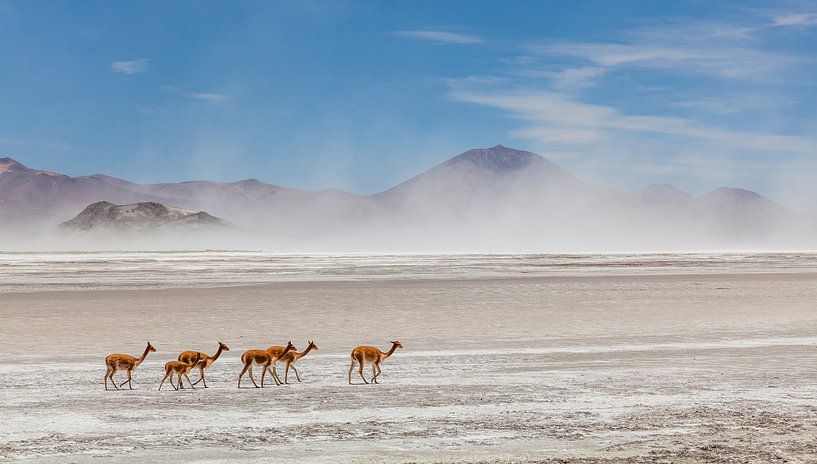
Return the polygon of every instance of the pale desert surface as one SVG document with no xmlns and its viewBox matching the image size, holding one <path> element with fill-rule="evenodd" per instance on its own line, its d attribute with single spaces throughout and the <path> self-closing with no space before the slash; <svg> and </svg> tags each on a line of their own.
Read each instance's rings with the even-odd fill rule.
<svg viewBox="0 0 817 464">
<path fill-rule="evenodd" d="M 0 460 L 31 462 L 228 462 L 289 460 L 303 462 L 817 462 L 817 271 L 814 254 L 745 255 L 372 257 L 271 257 L 218 253 L 211 255 L 118 255 L 0 254 L 0 314 L 2 337 L 0 374 Z M 298 362 L 303 383 L 255 389 L 249 381 L 236 388 L 241 351 L 291 341 L 302 349 L 313 338 L 320 349 Z M 157 392 L 164 362 L 191 348 L 213 353 L 220 339 L 232 348 L 208 370 L 208 389 Z M 383 364 L 381 385 L 346 384 L 350 349 L 360 343 L 386 347 L 395 338 L 406 346 Z M 103 391 L 104 356 L 114 351 L 140 355 L 148 340 L 158 347 L 134 373 L 134 391 Z"/>
</svg>

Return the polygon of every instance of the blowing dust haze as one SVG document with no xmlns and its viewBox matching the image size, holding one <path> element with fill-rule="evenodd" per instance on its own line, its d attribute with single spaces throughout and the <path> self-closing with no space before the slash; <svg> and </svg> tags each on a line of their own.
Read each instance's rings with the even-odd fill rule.
<svg viewBox="0 0 817 464">
<path fill-rule="evenodd" d="M 276 252 L 608 252 L 726 250 L 782 250 L 811 249 L 817 246 L 817 218 L 789 209 L 749 190 L 722 187 L 696 198 L 668 184 L 655 184 L 632 194 L 584 182 L 539 155 L 502 146 L 467 151 L 385 191 L 370 195 L 357 195 L 339 190 L 302 191 L 251 180 L 228 183 L 199 181 L 170 184 L 138 184 L 102 175 L 72 178 L 61 174 L 31 169 L 9 158 L 1 161 L 0 190 L 5 197 L 0 214 L 4 218 L 5 248 L 14 250 L 187 249 L 257 249 Z"/>
</svg>

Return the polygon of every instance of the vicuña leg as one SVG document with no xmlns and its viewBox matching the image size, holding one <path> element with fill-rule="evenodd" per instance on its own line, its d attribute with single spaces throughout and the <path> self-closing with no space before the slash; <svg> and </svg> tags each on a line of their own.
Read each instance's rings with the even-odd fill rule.
<svg viewBox="0 0 817 464">
<path fill-rule="evenodd" d="M 276 365 L 278 363 L 273 363 L 271 367 L 272 375 L 276 383 L 276 385 L 278 385 L 282 384 L 278 375 Z"/>
<path fill-rule="evenodd" d="M 241 380 L 245 373 L 249 372 L 249 376 L 252 382 L 257 389 L 259 387 L 258 386 L 255 381 L 252 374 L 252 362 L 248 363 L 245 363 L 245 365 L 239 377 L 238 385 L 239 389 L 240 387 Z"/>
<path fill-rule="evenodd" d="M 171 373 L 169 370 L 165 375 L 160 383 L 159 390 L 160 392 L 164 383 L 171 374 Z M 170 380 L 171 386 L 173 386 L 172 379 Z M 174 388 L 175 390 L 175 387 Z"/>
<path fill-rule="evenodd" d="M 208 388 L 206 384 L 206 381 L 204 369 L 203 367 L 200 367 L 200 378 L 194 383 L 192 385 L 198 384 L 199 382 L 203 382 L 204 388 Z"/>
<path fill-rule="evenodd" d="M 129 389 L 132 390 L 132 386 L 131 382 L 132 378 L 132 371 L 133 370 L 129 369 L 127 371 L 128 376 L 126 380 L 121 383 L 119 387 L 121 388 L 125 383 L 128 383 L 129 385 Z"/>
<path fill-rule="evenodd" d="M 200 377 L 193 385 L 197 384 L 203 381 L 204 379 L 204 368 L 200 367 L 199 366 L 200 373 Z M 205 388 L 207 388 L 206 385 L 206 380 L 204 383 Z"/>
<path fill-rule="evenodd" d="M 115 389 L 118 390 L 119 388 L 116 383 L 114 379 L 114 376 L 117 371 L 115 367 L 114 367 L 111 372 L 110 376 L 110 380 Z"/>
<path fill-rule="evenodd" d="M 258 387 L 255 380 L 254 381 L 253 366 L 251 363 L 248 373 L 248 374 L 251 379 L 256 387 Z M 263 380 L 262 378 L 262 383 L 261 387 L 263 387 Z"/>
<path fill-rule="evenodd" d="M 353 357 L 348 373 L 348 383 L 351 384 L 352 384 L 351 379 L 352 372 L 355 366 L 355 361 Z"/>
<path fill-rule="evenodd" d="M 364 365 L 362 362 L 358 361 L 359 367 L 359 374 L 362 380 L 367 384 L 369 383 L 366 379 L 364 375 Z"/>
<path fill-rule="evenodd" d="M 302 382 L 301 381 L 299 374 L 295 366 L 290 363 L 287 363 L 286 366 L 284 383 L 288 384 L 288 372 L 291 368 L 295 373 L 298 382 Z"/>
<path fill-rule="evenodd" d="M 265 377 L 267 372 L 272 370 L 269 364 L 265 364 L 264 366 L 263 364 L 261 383 L 261 388 L 264 388 Z M 271 374 L 276 382 L 276 386 L 278 383 L 276 379 L 275 380 L 275 375 L 276 374 L 272 373 Z"/>
<path fill-rule="evenodd" d="M 275 363 L 273 363 L 269 368 L 268 366 L 267 370 L 275 382 L 276 385 L 280 385 L 282 383 L 279 378 L 277 372 Z"/>
</svg>

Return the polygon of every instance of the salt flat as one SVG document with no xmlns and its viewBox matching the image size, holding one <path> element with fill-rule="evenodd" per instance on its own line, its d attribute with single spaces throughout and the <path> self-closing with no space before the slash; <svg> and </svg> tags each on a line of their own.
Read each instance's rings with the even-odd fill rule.
<svg viewBox="0 0 817 464">
<path fill-rule="evenodd" d="M 420 276 L 394 267 L 344 279 L 329 258 L 318 279 L 305 274 L 292 282 L 273 271 L 253 272 L 252 283 L 237 278 L 221 283 L 201 265 L 206 286 L 178 271 L 189 262 L 165 267 L 147 261 L 132 283 L 120 273 L 97 273 L 95 280 L 73 287 L 63 279 L 42 277 L 57 268 L 46 263 L 28 282 L 17 272 L 15 288 L 0 294 L 3 346 L 0 362 L 0 454 L 3 460 L 49 462 L 165 461 L 169 459 L 206 462 L 295 459 L 301 462 L 809 462 L 817 457 L 817 312 L 817 274 L 808 269 L 814 255 L 740 258 L 712 256 L 713 265 L 691 265 L 679 255 L 659 266 L 626 265 L 627 257 L 613 267 L 564 266 L 547 272 L 518 272 L 530 259 L 507 260 L 480 273 L 481 257 L 469 272 L 450 272 L 438 261 Z M 236 389 L 240 352 L 290 340 L 302 349 L 313 338 L 320 349 L 299 361 L 303 384 Z M 163 363 L 187 348 L 214 352 L 219 339 L 232 347 L 208 372 L 208 389 L 157 392 Z M 389 340 L 400 339 L 405 347 L 384 363 L 381 385 L 346 385 L 350 348 L 363 343 L 386 347 Z M 139 355 L 149 339 L 157 348 L 134 374 L 134 391 L 103 391 L 104 355 L 114 351 Z M 455 257 L 448 257 L 452 269 L 462 269 Z M 148 273 L 163 285 L 145 284 Z"/>
</svg>

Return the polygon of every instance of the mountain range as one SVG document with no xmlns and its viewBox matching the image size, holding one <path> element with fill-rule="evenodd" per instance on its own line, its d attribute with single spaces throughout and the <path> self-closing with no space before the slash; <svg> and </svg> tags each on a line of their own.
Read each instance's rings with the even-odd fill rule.
<svg viewBox="0 0 817 464">
<path fill-rule="evenodd" d="M 30 168 L 10 158 L 0 158 L 0 224 L 43 227 L 66 221 L 93 203 L 104 201 L 116 204 L 151 202 L 192 211 L 203 211 L 285 242 L 326 243 L 356 249 L 414 243 L 420 248 L 489 249 L 533 249 L 554 250 L 581 247 L 594 249 L 673 248 L 712 246 L 759 247 L 812 239 L 817 223 L 812 217 L 795 212 L 749 190 L 722 187 L 700 196 L 692 196 L 668 184 L 653 185 L 632 194 L 584 182 L 537 154 L 500 146 L 469 150 L 381 193 L 358 195 L 339 190 L 304 191 L 273 185 L 254 179 L 226 183 L 205 181 L 152 184 L 139 184 L 100 174 L 76 177 Z"/>
</svg>

